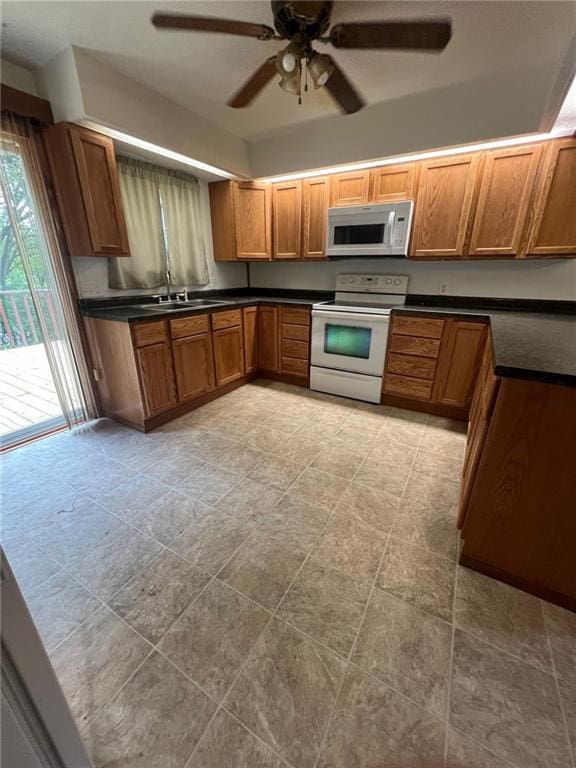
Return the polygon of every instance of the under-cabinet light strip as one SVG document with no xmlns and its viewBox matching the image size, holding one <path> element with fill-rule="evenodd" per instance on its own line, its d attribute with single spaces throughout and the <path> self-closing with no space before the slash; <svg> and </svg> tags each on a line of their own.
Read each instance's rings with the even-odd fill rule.
<svg viewBox="0 0 576 768">
<path fill-rule="evenodd" d="M 193 168 L 207 172 L 226 179 L 231 179 L 239 177 L 238 176 L 225 170 L 173 151 L 161 146 L 122 132 L 104 125 L 94 123 L 87 120 L 83 120 L 82 125 L 104 134 L 113 139 L 124 142 L 133 146 L 150 152 L 186 165 Z"/>
<path fill-rule="evenodd" d="M 464 145 L 442 149 L 391 157 L 385 159 L 355 163 L 295 173 L 260 178 L 259 181 L 272 182 L 278 182 L 309 178 L 368 169 L 435 158 L 468 153 L 485 150 L 509 147 L 573 135 L 570 131 L 554 130 L 549 132 L 510 138 L 474 144 Z"/>
</svg>

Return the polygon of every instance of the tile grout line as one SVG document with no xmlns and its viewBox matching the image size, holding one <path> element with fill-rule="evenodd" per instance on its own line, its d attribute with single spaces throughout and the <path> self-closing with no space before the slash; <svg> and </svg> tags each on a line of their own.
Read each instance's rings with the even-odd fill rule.
<svg viewBox="0 0 576 768">
<path fill-rule="evenodd" d="M 446 701 L 445 706 L 445 720 L 446 724 L 444 742 L 444 764 L 447 764 L 448 754 L 448 746 L 450 723 L 450 713 L 454 654 L 456 627 L 456 606 L 457 594 L 458 572 L 458 563 L 456 562 L 454 571 L 453 584 L 452 615 L 451 640 L 449 662 L 447 685 Z"/>
</svg>

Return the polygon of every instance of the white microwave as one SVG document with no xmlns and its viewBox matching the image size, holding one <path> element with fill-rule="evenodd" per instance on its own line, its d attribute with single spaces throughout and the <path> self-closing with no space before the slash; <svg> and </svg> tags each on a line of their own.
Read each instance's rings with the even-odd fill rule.
<svg viewBox="0 0 576 768">
<path fill-rule="evenodd" d="M 328 209 L 327 236 L 327 257 L 332 258 L 339 258 L 383 256 L 407 257 L 413 212 L 413 201 L 396 202 L 363 206 L 336 207 Z"/>
</svg>

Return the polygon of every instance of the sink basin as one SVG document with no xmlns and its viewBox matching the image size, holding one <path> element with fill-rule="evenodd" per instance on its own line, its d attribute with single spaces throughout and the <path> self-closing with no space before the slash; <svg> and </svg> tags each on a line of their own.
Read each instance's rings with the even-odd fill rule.
<svg viewBox="0 0 576 768">
<path fill-rule="evenodd" d="M 223 304 L 224 302 L 217 300 L 197 299 L 186 301 L 170 301 L 157 304 L 147 304 L 135 305 L 136 308 L 162 312 L 200 307 L 210 307 Z"/>
</svg>

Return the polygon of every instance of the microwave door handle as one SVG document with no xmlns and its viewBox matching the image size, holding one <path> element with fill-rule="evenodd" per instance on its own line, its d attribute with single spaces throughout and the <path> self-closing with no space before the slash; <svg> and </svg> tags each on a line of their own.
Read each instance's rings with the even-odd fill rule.
<svg viewBox="0 0 576 768">
<path fill-rule="evenodd" d="M 385 240 L 386 240 L 385 245 L 391 248 L 392 246 L 393 232 L 395 221 L 395 211 L 393 210 L 389 212 L 388 219 L 388 223 Z"/>
</svg>

